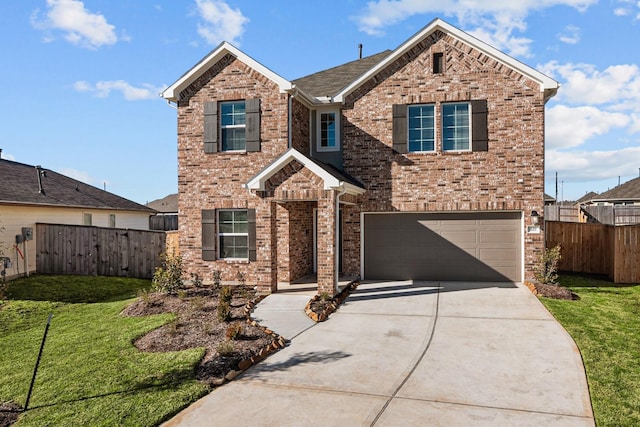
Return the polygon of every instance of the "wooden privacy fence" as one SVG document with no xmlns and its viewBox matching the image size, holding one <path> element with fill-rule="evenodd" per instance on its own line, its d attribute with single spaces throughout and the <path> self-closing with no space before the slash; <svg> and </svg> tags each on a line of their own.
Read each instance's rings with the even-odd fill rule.
<svg viewBox="0 0 640 427">
<path fill-rule="evenodd" d="M 90 226 L 43 224 L 39 222 L 36 226 L 36 269 L 39 274 L 65 274 L 119 276 L 151 279 L 156 267 L 160 265 L 160 256 L 166 249 L 166 237 L 164 232 L 109 228 Z"/>
<path fill-rule="evenodd" d="M 600 224 L 577 223 L 546 221 L 545 226 L 546 247 L 550 248 L 560 244 L 562 258 L 559 264 L 559 270 L 564 271 L 598 274 L 607 274 L 610 279 L 616 283 L 640 283 L 640 225 L 616 226 Z"/>
</svg>

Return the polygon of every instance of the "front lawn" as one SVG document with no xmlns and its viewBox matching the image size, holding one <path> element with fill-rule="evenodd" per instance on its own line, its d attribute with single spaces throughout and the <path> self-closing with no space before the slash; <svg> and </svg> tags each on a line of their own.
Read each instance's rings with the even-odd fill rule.
<svg viewBox="0 0 640 427">
<path fill-rule="evenodd" d="M 575 275 L 561 275 L 559 279 L 560 284 L 567 287 L 580 297 L 577 301 L 556 300 L 547 298 L 540 298 L 543 303 L 573 337 L 581 352 L 584 361 L 595 416 L 598 426 L 640 426 L 640 286 L 619 286 L 607 281 L 591 277 Z"/>
<path fill-rule="evenodd" d="M 0 403 L 13 402 L 24 405 L 48 314 L 54 313 L 28 412 L 20 416 L 16 426 L 71 426 L 86 425 L 151 426 L 156 425 L 207 392 L 207 386 L 195 380 L 194 372 L 204 353 L 202 348 L 166 353 L 144 353 L 135 348 L 132 343 L 134 339 L 172 320 L 174 316 L 166 314 L 143 317 L 126 317 L 119 314 L 140 289 L 148 289 L 151 281 L 105 277 L 62 276 L 34 276 L 8 283 L 0 296 Z"/>
</svg>

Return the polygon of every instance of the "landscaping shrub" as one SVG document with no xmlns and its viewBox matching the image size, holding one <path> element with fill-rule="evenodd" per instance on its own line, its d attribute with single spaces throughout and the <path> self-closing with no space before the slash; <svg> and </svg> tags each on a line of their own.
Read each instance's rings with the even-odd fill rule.
<svg viewBox="0 0 640 427">
<path fill-rule="evenodd" d="M 558 277 L 558 264 L 561 258 L 561 247 L 558 245 L 553 248 L 546 248 L 540 257 L 533 269 L 535 278 L 538 282 L 546 284 L 555 284 Z"/>
<path fill-rule="evenodd" d="M 183 268 L 182 257 L 178 255 L 169 255 L 165 253 L 162 256 L 162 265 L 155 270 L 152 281 L 152 286 L 155 291 L 173 295 L 184 286 L 183 277 Z"/>
</svg>

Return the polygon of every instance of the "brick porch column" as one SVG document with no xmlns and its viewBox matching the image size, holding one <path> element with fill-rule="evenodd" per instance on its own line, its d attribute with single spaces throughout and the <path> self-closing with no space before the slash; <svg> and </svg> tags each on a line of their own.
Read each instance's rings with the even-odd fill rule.
<svg viewBox="0 0 640 427">
<path fill-rule="evenodd" d="M 317 239 L 317 271 L 318 293 L 326 292 L 332 297 L 335 292 L 335 250 L 336 236 L 335 232 L 336 220 L 335 191 L 325 191 L 325 197 L 318 199 Z"/>
<path fill-rule="evenodd" d="M 263 209 L 258 210 L 256 216 L 256 242 L 257 260 L 256 279 L 258 293 L 263 294 L 269 294 L 277 291 L 277 204 L 268 202 L 264 205 Z"/>
</svg>

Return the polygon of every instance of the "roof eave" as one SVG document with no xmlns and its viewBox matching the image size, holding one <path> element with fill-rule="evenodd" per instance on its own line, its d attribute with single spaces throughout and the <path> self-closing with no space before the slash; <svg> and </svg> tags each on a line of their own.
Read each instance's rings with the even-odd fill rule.
<svg viewBox="0 0 640 427">
<path fill-rule="evenodd" d="M 229 54 L 235 57 L 256 71 L 265 76 L 278 85 L 281 93 L 287 92 L 293 88 L 293 84 L 287 80 L 252 58 L 228 42 L 224 42 L 219 45 L 175 82 L 162 92 L 160 96 L 169 101 L 178 102 L 180 99 L 179 95 L 182 91 L 199 78 L 202 74 L 226 55 Z"/>
<path fill-rule="evenodd" d="M 397 48 L 386 58 L 356 80 L 346 87 L 334 97 L 334 101 L 339 102 L 343 102 L 346 97 L 375 75 L 380 71 L 399 58 L 430 34 L 438 30 L 442 31 L 455 37 L 476 49 L 484 53 L 505 65 L 519 72 L 540 85 L 540 91 L 544 93 L 544 98 L 545 102 L 556 94 L 559 86 L 558 82 L 540 72 L 513 58 L 465 32 L 438 18 L 436 18 L 421 30 Z"/>
<path fill-rule="evenodd" d="M 363 194 L 366 190 L 345 181 L 340 180 L 323 169 L 294 148 L 291 148 L 265 168 L 245 184 L 245 188 L 249 190 L 264 191 L 266 181 L 274 175 L 283 167 L 293 160 L 297 160 L 312 172 L 323 180 L 325 190 L 343 190 L 348 194 L 356 195 Z"/>
</svg>

